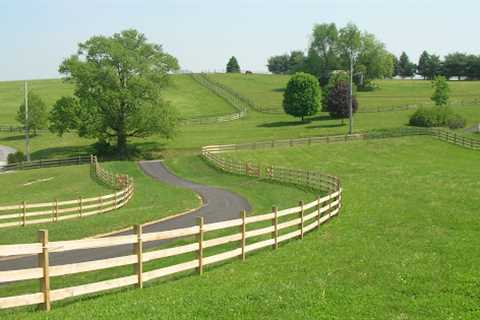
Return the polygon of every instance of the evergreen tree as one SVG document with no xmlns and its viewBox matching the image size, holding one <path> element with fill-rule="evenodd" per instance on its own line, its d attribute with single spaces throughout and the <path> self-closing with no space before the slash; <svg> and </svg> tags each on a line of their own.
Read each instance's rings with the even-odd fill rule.
<svg viewBox="0 0 480 320">
<path fill-rule="evenodd" d="M 427 79 L 428 75 L 428 70 L 430 63 L 431 56 L 429 55 L 427 51 L 423 51 L 423 52 L 420 57 L 418 64 L 417 70 L 419 75 L 423 76 L 424 80 Z"/>
<path fill-rule="evenodd" d="M 416 65 L 410 62 L 409 58 L 405 52 L 402 52 L 402 53 L 399 60 L 399 66 L 398 64 L 399 70 L 399 74 L 402 78 L 409 77 L 413 77 L 415 73 Z"/>
<path fill-rule="evenodd" d="M 228 62 L 226 68 L 226 72 L 229 73 L 240 73 L 240 67 L 237 60 L 235 56 L 232 56 Z"/>
</svg>

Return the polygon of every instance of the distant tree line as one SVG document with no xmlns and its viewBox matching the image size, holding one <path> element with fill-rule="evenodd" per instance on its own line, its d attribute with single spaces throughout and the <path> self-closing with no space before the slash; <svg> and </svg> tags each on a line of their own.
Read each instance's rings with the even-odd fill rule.
<svg viewBox="0 0 480 320">
<path fill-rule="evenodd" d="M 334 22 L 330 24 L 319 24 L 314 26 L 311 37 L 311 42 L 307 50 L 307 55 L 302 51 L 293 51 L 289 54 L 278 55 L 270 57 L 267 64 L 269 71 L 275 74 L 292 74 L 298 72 L 304 72 L 314 75 L 319 81 L 322 86 L 327 84 L 332 73 L 339 70 L 348 70 L 350 63 L 350 57 L 345 53 L 354 46 L 356 50 L 354 75 L 355 73 L 355 82 L 359 90 L 371 88 L 373 79 L 390 77 L 394 74 L 394 63 L 395 57 L 387 51 L 384 44 L 377 39 L 374 35 L 367 32 L 361 32 L 355 24 L 349 24 L 342 28 L 338 29 Z"/>
<path fill-rule="evenodd" d="M 480 55 L 476 55 L 457 52 L 446 55 L 442 61 L 439 55 L 431 54 L 426 51 L 423 51 L 417 64 L 412 63 L 405 52 L 403 52 L 398 60 L 395 56 L 394 65 L 394 76 L 407 77 L 412 77 L 417 74 L 426 79 L 432 80 L 437 76 L 443 76 L 449 79 L 454 78 L 472 80 L 480 80 Z"/>
</svg>

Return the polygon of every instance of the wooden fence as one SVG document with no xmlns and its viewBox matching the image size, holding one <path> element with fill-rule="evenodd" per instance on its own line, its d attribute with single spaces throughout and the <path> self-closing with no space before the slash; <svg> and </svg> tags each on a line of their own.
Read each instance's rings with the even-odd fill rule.
<svg viewBox="0 0 480 320">
<path fill-rule="evenodd" d="M 60 201 L 56 199 L 51 202 L 41 203 L 28 203 L 24 201 L 20 204 L 0 207 L 0 228 L 23 226 L 34 224 L 56 222 L 70 219 L 86 217 L 114 210 L 122 207 L 132 198 L 134 191 L 133 179 L 125 175 L 116 175 L 108 171 L 101 166 L 97 160 L 96 156 L 90 156 L 91 170 L 93 175 L 103 183 L 116 190 L 114 193 L 95 197 L 86 198 L 80 197 L 74 200 Z"/>
<path fill-rule="evenodd" d="M 52 302 L 74 297 L 133 285 L 142 288 L 144 282 L 193 269 L 201 276 L 205 266 L 234 258 L 246 259 L 248 253 L 267 247 L 277 249 L 280 243 L 295 238 L 303 238 L 306 233 L 319 227 L 340 212 L 342 192 L 339 180 L 335 177 L 312 172 L 275 167 L 268 167 L 260 174 L 260 168 L 245 166 L 240 168 L 230 162 L 222 162 L 222 158 L 217 154 L 221 146 L 203 148 L 202 153 L 209 160 L 228 171 L 257 176 L 263 175 L 276 180 L 315 188 L 324 191 L 324 195 L 309 203 L 299 202 L 298 206 L 282 210 L 274 206 L 271 212 L 259 215 L 247 216 L 246 212 L 241 212 L 238 219 L 206 224 L 203 218 L 199 218 L 197 225 L 188 227 L 159 232 L 143 233 L 142 225 L 134 226 L 134 234 L 95 239 L 48 242 L 48 230 L 39 230 L 39 243 L 13 245 L 0 245 L 0 257 L 20 255 L 38 255 L 39 266 L 20 270 L 0 271 L 0 284 L 25 280 L 40 279 L 40 292 L 0 298 L 0 308 L 9 308 L 37 304 L 41 305 L 44 309 L 49 310 Z M 119 245 L 132 245 L 133 254 L 98 260 L 61 265 L 49 265 L 49 253 L 118 246 Z M 52 277 L 65 276 L 83 272 L 89 272 L 128 265 L 134 265 L 134 273 L 128 276 L 65 288 L 50 290 L 50 281 Z M 194 259 L 145 272 L 143 270 L 144 264 L 151 261 L 184 255 L 195 253 Z M 143 252 L 144 243 L 161 240 L 177 239 L 181 237 L 195 238 L 187 244 L 182 244 L 147 252 Z M 218 252 L 222 245 L 224 251 Z M 229 146 L 225 146 L 225 151 L 229 150 Z"/>
<path fill-rule="evenodd" d="M 240 119 L 247 115 L 247 108 L 243 100 L 239 99 L 237 96 L 233 95 L 228 91 L 208 79 L 205 75 L 201 74 L 193 74 L 192 72 L 191 76 L 195 81 L 212 92 L 213 93 L 223 99 L 234 108 L 237 112 L 229 114 L 217 116 L 198 117 L 196 118 L 184 119 L 184 123 L 195 124 L 205 124 L 221 122 L 231 121 Z"/>
<path fill-rule="evenodd" d="M 91 158 L 90 155 L 79 155 L 79 156 L 67 158 L 57 159 L 46 159 L 36 160 L 28 162 L 22 162 L 9 164 L 0 168 L 0 171 L 23 170 L 26 170 L 42 168 L 54 167 L 74 165 L 86 164 L 91 162 Z"/>
</svg>

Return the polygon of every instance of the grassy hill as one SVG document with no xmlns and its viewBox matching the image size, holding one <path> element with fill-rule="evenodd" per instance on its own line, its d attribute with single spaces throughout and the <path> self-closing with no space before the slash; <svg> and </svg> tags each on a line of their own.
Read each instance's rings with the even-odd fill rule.
<svg viewBox="0 0 480 320">
<path fill-rule="evenodd" d="M 211 74 L 209 77 L 233 89 L 239 93 L 253 100 L 261 110 L 277 112 L 283 112 L 282 106 L 283 92 L 290 77 L 286 75 L 255 75 L 233 74 Z M 357 96 L 361 109 L 374 109 L 388 107 L 404 106 L 406 105 L 431 103 L 430 98 L 433 92 L 430 81 L 412 80 L 379 80 L 375 82 L 378 86 L 378 89 L 370 92 L 358 92 Z M 476 100 L 480 103 L 480 81 L 464 82 L 466 81 L 451 81 L 449 84 L 451 88 L 451 96 L 452 103 L 457 104 L 462 101 L 469 102 Z"/>
</svg>

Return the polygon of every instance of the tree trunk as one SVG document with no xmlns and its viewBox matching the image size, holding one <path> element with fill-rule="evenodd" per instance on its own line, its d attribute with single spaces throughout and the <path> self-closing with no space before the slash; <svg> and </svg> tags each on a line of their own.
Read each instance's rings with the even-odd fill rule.
<svg viewBox="0 0 480 320">
<path fill-rule="evenodd" d="M 117 151 L 119 158 L 125 158 L 127 155 L 127 138 L 125 133 L 123 132 L 118 132 L 117 135 Z"/>
<path fill-rule="evenodd" d="M 301 119 L 301 121 L 304 122 L 304 116 L 302 114 Z"/>
</svg>

